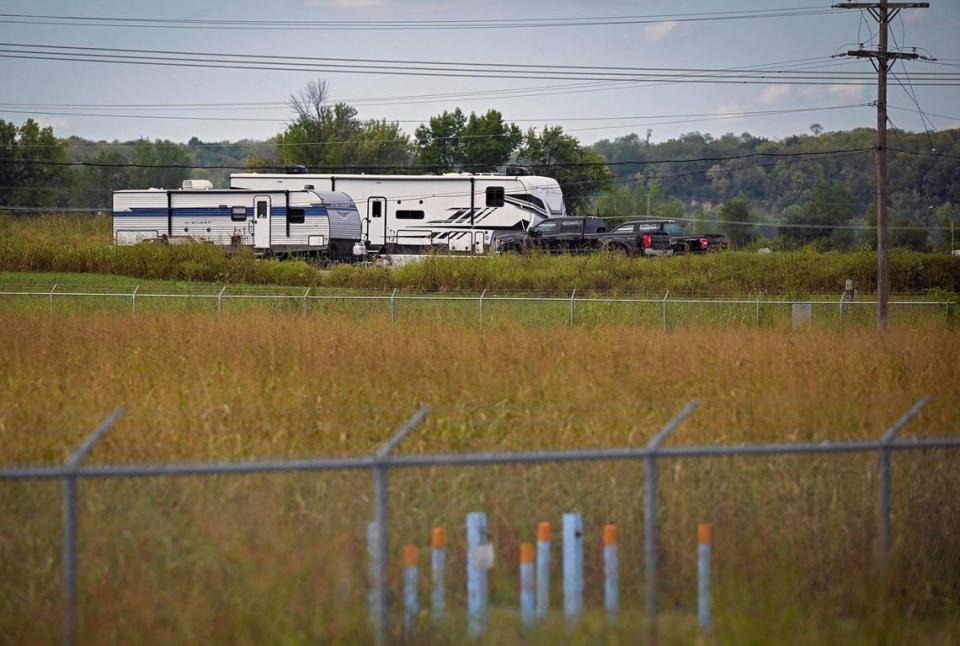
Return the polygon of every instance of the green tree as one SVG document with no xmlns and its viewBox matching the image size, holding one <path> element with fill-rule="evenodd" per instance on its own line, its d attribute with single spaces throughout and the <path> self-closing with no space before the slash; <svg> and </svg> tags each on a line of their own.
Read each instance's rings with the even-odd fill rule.
<svg viewBox="0 0 960 646">
<path fill-rule="evenodd" d="M 132 165 L 130 179 L 132 184 L 131 188 L 154 188 L 177 189 L 181 187 L 183 181 L 191 176 L 192 159 L 187 146 L 167 140 L 157 140 L 153 142 L 141 138 L 134 144 L 130 161 Z"/>
<path fill-rule="evenodd" d="M 463 152 L 463 163 L 467 166 L 466 170 L 474 172 L 487 172 L 495 170 L 496 166 L 505 164 L 523 140 L 523 134 L 518 126 L 504 122 L 502 115 L 499 111 L 491 109 L 484 116 L 471 113 L 459 136 Z"/>
<path fill-rule="evenodd" d="M 289 104 L 294 112 L 294 119 L 277 138 L 277 156 L 283 163 L 307 165 L 312 171 L 338 170 L 351 166 L 363 171 L 364 167 L 383 165 L 404 165 L 408 163 L 411 150 L 408 137 L 401 132 L 397 123 L 373 120 L 364 122 L 359 119 L 357 109 L 343 102 L 329 105 L 326 81 L 318 80 L 310 83 L 297 94 L 291 96 Z"/>
<path fill-rule="evenodd" d="M 66 144 L 55 137 L 52 127 L 41 128 L 35 120 L 29 119 L 20 126 L 0 120 L 0 158 L 6 161 L 0 164 L 0 203 L 11 206 L 44 207 L 62 206 L 67 203 L 68 196 L 63 189 L 68 187 L 69 177 L 63 164 L 67 161 Z"/>
<path fill-rule="evenodd" d="M 749 209 L 746 196 L 741 193 L 735 198 L 725 203 L 720 209 L 721 229 L 731 242 L 734 247 L 743 247 L 753 242 L 756 238 L 756 217 Z M 749 223 L 747 224 L 734 224 L 736 223 Z"/>
<path fill-rule="evenodd" d="M 567 213 L 578 214 L 588 206 L 591 196 L 609 187 L 613 176 L 600 154 L 582 146 L 576 138 L 564 133 L 561 126 L 545 127 L 539 135 L 532 127 L 526 135 L 523 146 L 518 152 L 518 158 L 528 164 L 536 174 L 556 178 L 563 192 Z"/>
<path fill-rule="evenodd" d="M 783 233 L 786 239 L 796 245 L 802 245 L 831 238 L 834 234 L 834 226 L 848 224 L 851 217 L 851 197 L 842 183 L 820 180 L 814 186 L 811 198 L 805 206 L 800 209 L 784 212 L 786 222 L 795 226 L 784 229 Z M 834 243 L 845 238 L 839 233 Z"/>
<path fill-rule="evenodd" d="M 85 207 L 110 207 L 112 203 L 112 193 L 117 190 L 139 188 L 133 176 L 132 169 L 126 167 L 128 160 L 124 154 L 116 147 L 99 150 L 94 156 L 86 159 L 94 165 L 83 167 L 79 174 L 75 187 L 76 198 L 73 203 Z"/>
<path fill-rule="evenodd" d="M 430 118 L 429 125 L 423 124 L 416 129 L 415 136 L 415 142 L 417 162 L 422 165 L 434 167 L 437 171 L 449 170 L 457 167 L 463 163 L 464 155 L 461 139 L 463 129 L 466 124 L 466 116 L 457 108 L 452 112 L 445 111 L 441 114 Z"/>
</svg>

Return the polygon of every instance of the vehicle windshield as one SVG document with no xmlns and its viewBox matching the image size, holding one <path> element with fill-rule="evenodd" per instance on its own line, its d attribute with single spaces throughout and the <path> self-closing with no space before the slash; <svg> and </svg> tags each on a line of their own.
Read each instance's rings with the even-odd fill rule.
<svg viewBox="0 0 960 646">
<path fill-rule="evenodd" d="M 679 223 L 675 222 L 668 222 L 664 224 L 663 229 L 666 234 L 671 235 L 683 235 L 683 225 Z"/>
</svg>

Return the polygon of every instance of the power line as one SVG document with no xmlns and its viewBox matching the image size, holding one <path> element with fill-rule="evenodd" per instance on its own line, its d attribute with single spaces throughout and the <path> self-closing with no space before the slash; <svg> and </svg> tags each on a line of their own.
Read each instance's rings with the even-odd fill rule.
<svg viewBox="0 0 960 646">
<path fill-rule="evenodd" d="M 0 58 L 12 58 L 217 69 L 246 69 L 276 71 L 307 71 L 314 72 L 468 78 L 505 78 L 531 80 L 575 80 L 619 82 L 668 81 L 675 83 L 789 84 L 796 85 L 861 85 L 871 79 L 862 73 L 825 70 L 676 68 L 592 66 L 528 65 L 435 61 L 368 59 L 266 55 L 257 55 L 170 50 L 140 50 L 121 48 L 0 43 Z M 958 85 L 960 73 L 946 72 L 927 72 L 918 79 L 917 85 Z"/>
<path fill-rule="evenodd" d="M 825 151 L 771 152 L 754 152 L 737 155 L 705 157 L 686 159 L 628 160 L 594 162 L 557 162 L 545 164 L 532 164 L 537 168 L 590 167 L 601 166 L 639 166 L 661 164 L 679 164 L 736 160 L 759 157 L 766 158 L 794 158 L 845 153 L 857 153 L 873 150 L 873 146 L 863 148 L 831 150 Z M 246 169 L 246 166 L 173 164 L 114 163 L 83 161 L 55 161 L 30 159 L 0 158 L 0 162 L 21 165 L 68 166 L 155 168 L 186 169 Z M 420 165 L 414 164 L 403 166 L 360 163 L 347 165 L 323 165 L 322 168 L 357 168 L 405 170 L 419 168 L 436 168 L 437 165 Z M 471 163 L 461 165 L 465 167 L 486 167 L 490 164 Z M 262 168 L 282 168 L 282 166 L 270 165 Z"/>
<path fill-rule="evenodd" d="M 465 20 L 433 20 L 343 21 L 205 19 L 173 19 L 153 17 L 140 18 L 6 13 L 0 14 L 0 23 L 45 25 L 51 26 L 143 28 L 180 29 L 318 31 L 469 30 L 551 28 L 631 25 L 664 23 L 702 22 L 816 16 L 840 13 L 828 7 L 818 6 L 789 8 L 662 14 L 554 18 L 526 18 Z"/>
</svg>

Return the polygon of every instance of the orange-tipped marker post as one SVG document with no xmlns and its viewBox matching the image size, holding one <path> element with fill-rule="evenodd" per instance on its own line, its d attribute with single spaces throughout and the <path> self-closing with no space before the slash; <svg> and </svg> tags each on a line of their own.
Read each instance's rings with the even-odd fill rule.
<svg viewBox="0 0 960 646">
<path fill-rule="evenodd" d="M 404 572 L 404 627 L 407 635 L 412 634 L 419 608 L 417 588 L 418 584 L 418 563 L 419 551 L 415 545 L 404 545 L 403 550 Z"/>
<path fill-rule="evenodd" d="M 445 611 L 445 593 L 446 537 L 445 530 L 441 527 L 434 527 L 431 533 L 431 575 L 432 579 L 431 600 L 431 617 L 435 620 L 441 619 Z"/>
<path fill-rule="evenodd" d="M 536 558 L 536 602 L 535 615 L 537 620 L 541 620 L 546 617 L 549 609 L 550 563 L 550 549 L 551 527 L 549 522 L 544 521 L 538 524 L 537 533 Z"/>
<path fill-rule="evenodd" d="M 711 614 L 710 581 L 711 539 L 711 525 L 707 523 L 699 523 L 698 528 L 698 616 L 699 624 L 702 630 L 709 630 L 712 620 Z"/>
<path fill-rule="evenodd" d="M 616 524 L 606 524 L 603 529 L 604 555 L 604 599 L 609 621 L 615 622 L 619 611 L 619 574 L 618 543 L 618 532 Z"/>
<path fill-rule="evenodd" d="M 533 627 L 535 620 L 534 566 L 534 545 L 530 543 L 521 543 L 520 548 L 520 605 L 522 625 L 528 629 Z"/>
</svg>

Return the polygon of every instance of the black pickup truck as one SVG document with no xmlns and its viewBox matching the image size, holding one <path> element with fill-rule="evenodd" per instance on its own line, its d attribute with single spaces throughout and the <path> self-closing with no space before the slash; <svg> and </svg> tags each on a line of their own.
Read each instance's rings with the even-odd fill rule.
<svg viewBox="0 0 960 646">
<path fill-rule="evenodd" d="M 606 251 L 631 255 L 653 256 L 672 255 L 673 249 L 669 235 L 652 231 L 640 231 L 624 229 L 625 225 L 607 233 L 603 219 L 591 217 L 564 217 L 547 219 L 525 231 L 511 231 L 497 234 L 491 244 L 495 253 L 522 253 L 536 250 L 551 253 L 587 253 L 597 251 Z"/>
<path fill-rule="evenodd" d="M 641 231 L 669 235 L 673 255 L 680 255 L 686 253 L 700 254 L 709 252 L 725 250 L 730 246 L 727 236 L 720 234 L 703 234 L 699 233 L 689 234 L 683 234 L 683 224 L 675 220 L 642 220 L 625 223 L 614 229 L 613 233 L 623 230 L 624 233 Z"/>
</svg>

